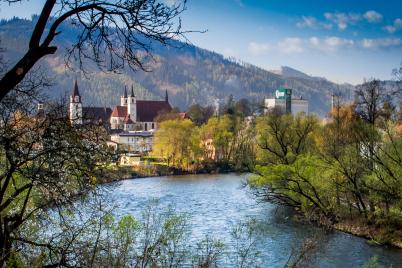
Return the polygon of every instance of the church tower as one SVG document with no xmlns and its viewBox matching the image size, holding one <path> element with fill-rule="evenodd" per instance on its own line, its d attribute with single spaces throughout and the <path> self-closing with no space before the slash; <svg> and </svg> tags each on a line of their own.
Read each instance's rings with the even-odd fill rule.
<svg viewBox="0 0 402 268">
<path fill-rule="evenodd" d="M 135 123 L 137 118 L 136 99 L 133 88 L 133 85 L 131 88 L 131 93 L 129 99 L 128 97 L 127 114 L 130 115 L 131 120 Z"/>
<path fill-rule="evenodd" d="M 168 97 L 168 92 L 169 91 L 165 90 L 165 102 L 168 103 L 169 102 Z"/>
<path fill-rule="evenodd" d="M 74 85 L 72 94 L 70 97 L 69 117 L 72 124 L 81 124 L 83 123 L 82 118 L 83 114 L 82 113 L 82 106 L 81 97 L 78 90 L 77 80 L 75 80 L 75 84 Z"/>
<path fill-rule="evenodd" d="M 125 95 L 121 96 L 121 106 L 127 106 L 128 104 L 127 89 L 127 88 L 125 85 L 124 94 Z"/>
</svg>

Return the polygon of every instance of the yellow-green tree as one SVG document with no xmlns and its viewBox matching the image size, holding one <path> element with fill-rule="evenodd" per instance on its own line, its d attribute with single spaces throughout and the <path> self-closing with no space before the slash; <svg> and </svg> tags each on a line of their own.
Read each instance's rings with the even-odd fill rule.
<svg viewBox="0 0 402 268">
<path fill-rule="evenodd" d="M 171 166 L 188 170 L 192 168 L 197 162 L 199 158 L 199 141 L 197 128 L 190 120 L 186 119 L 187 120 L 168 120 L 160 123 L 160 125 L 154 136 L 154 144 L 153 155 L 164 158 L 167 162 L 168 166 Z"/>
<path fill-rule="evenodd" d="M 214 160 L 218 161 L 227 162 L 231 159 L 232 153 L 232 149 L 234 134 L 234 124 L 233 120 L 230 116 L 226 115 L 221 117 L 214 117 L 209 119 L 207 123 L 201 127 L 200 132 L 200 136 L 202 141 L 212 140 L 212 143 L 214 147 L 215 155 Z"/>
</svg>

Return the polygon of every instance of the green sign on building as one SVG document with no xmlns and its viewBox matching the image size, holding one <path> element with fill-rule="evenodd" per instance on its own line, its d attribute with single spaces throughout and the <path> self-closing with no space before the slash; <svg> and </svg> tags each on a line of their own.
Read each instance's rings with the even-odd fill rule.
<svg viewBox="0 0 402 268">
<path fill-rule="evenodd" d="M 290 113 L 291 111 L 291 101 L 292 91 L 293 90 L 289 89 L 282 88 L 275 91 L 275 99 L 284 99 L 286 103 L 286 113 Z"/>
<path fill-rule="evenodd" d="M 275 98 L 278 99 L 285 99 L 286 95 L 286 89 L 277 89 L 275 92 Z"/>
<path fill-rule="evenodd" d="M 291 91 L 292 93 L 291 89 L 287 89 L 281 88 L 283 89 L 279 89 L 275 91 L 275 98 L 278 99 L 282 99 L 291 98 Z"/>
</svg>

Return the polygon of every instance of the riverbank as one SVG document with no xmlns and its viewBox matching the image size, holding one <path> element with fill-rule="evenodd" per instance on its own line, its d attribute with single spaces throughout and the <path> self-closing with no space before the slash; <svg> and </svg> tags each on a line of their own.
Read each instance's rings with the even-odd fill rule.
<svg viewBox="0 0 402 268">
<path fill-rule="evenodd" d="M 318 217 L 315 215 L 311 215 L 308 217 L 298 211 L 293 211 L 293 219 L 298 222 L 308 225 L 314 225 L 325 229 L 332 230 L 336 230 L 341 232 L 346 233 L 359 237 L 367 239 L 367 243 L 374 245 L 382 246 L 387 245 L 395 248 L 402 249 L 402 230 L 393 229 L 388 226 L 382 226 L 378 224 L 370 224 L 363 218 L 358 217 L 351 219 L 341 219 L 336 223 L 332 223 L 325 219 Z"/>
<path fill-rule="evenodd" d="M 109 165 L 102 168 L 102 172 L 97 181 L 99 183 L 105 183 L 123 180 L 132 179 L 145 178 L 150 177 L 173 176 L 185 175 L 208 174 L 225 174 L 233 172 L 250 172 L 247 170 L 238 170 L 234 168 L 229 165 L 213 164 L 205 165 L 200 168 L 189 170 L 180 169 L 173 167 L 169 167 L 164 164 L 149 164 L 147 165 L 128 166 L 114 165 Z"/>
<path fill-rule="evenodd" d="M 140 166 L 133 167 L 125 166 L 116 166 L 108 169 L 108 175 L 105 174 L 104 178 L 99 181 L 101 183 L 105 183 L 122 180 L 143 178 L 152 177 L 171 176 L 203 174 L 226 174 L 236 172 L 236 170 L 227 167 L 223 168 L 216 166 L 213 168 L 193 170 L 194 171 L 188 171 L 164 166 L 158 167 L 154 165 L 152 168 Z M 339 231 L 368 239 L 368 243 L 379 245 L 390 245 L 394 247 L 402 249 L 402 237 L 398 239 L 399 235 L 393 235 L 385 228 L 381 228 L 377 226 L 365 224 L 363 220 L 344 220 L 332 225 L 329 227 Z M 296 213 L 295 217 L 297 221 L 301 221 L 307 224 L 315 224 L 309 221 L 297 212 Z"/>
<path fill-rule="evenodd" d="M 369 243 L 377 245 L 389 245 L 397 248 L 402 249 L 402 238 L 397 231 L 391 232 L 386 227 L 372 226 L 365 224 L 360 221 L 353 221 L 349 220 L 349 221 L 345 220 L 345 221 L 340 222 L 333 225 L 333 228 L 339 231 L 351 234 L 356 236 L 365 238 L 369 240 Z"/>
</svg>

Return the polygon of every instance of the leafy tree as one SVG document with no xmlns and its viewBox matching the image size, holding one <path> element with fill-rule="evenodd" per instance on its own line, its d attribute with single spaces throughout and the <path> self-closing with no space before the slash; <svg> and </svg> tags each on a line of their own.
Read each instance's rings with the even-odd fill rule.
<svg viewBox="0 0 402 268">
<path fill-rule="evenodd" d="M 293 163 L 298 155 L 311 151 L 314 147 L 313 131 L 316 130 L 317 123 L 317 119 L 312 116 L 305 117 L 301 115 L 294 117 L 290 114 L 286 115 L 282 115 L 278 113 L 273 113 L 264 117 L 258 118 L 256 127 L 257 137 L 257 143 L 259 147 L 258 153 L 259 161 L 265 164 L 269 163 L 274 164 L 289 164 Z"/>
<path fill-rule="evenodd" d="M 200 143 L 197 134 L 196 128 L 190 120 L 186 119 L 184 120 L 169 120 L 161 122 L 157 131 L 154 137 L 154 145 L 153 154 L 156 156 L 162 157 L 166 159 L 169 166 L 177 167 L 182 169 L 189 170 L 192 165 L 195 164 L 198 158 L 198 153 L 197 149 Z"/>
<path fill-rule="evenodd" d="M 236 102 L 235 107 L 235 113 L 240 116 L 242 117 L 246 117 L 251 115 L 252 110 L 250 101 L 247 99 L 243 98 Z"/>
<path fill-rule="evenodd" d="M 210 117 L 214 114 L 214 110 L 212 106 L 208 106 L 204 107 L 198 104 L 194 104 L 190 106 L 187 112 L 188 115 L 193 122 L 198 126 L 199 126 L 206 123 Z"/>
<path fill-rule="evenodd" d="M 228 163 L 231 159 L 232 153 L 234 133 L 234 123 L 231 116 L 226 115 L 221 117 L 213 117 L 209 119 L 207 124 L 203 125 L 200 130 L 200 134 L 201 140 L 205 141 L 211 139 L 214 147 L 215 155 L 215 160 L 222 162 Z"/>
</svg>

